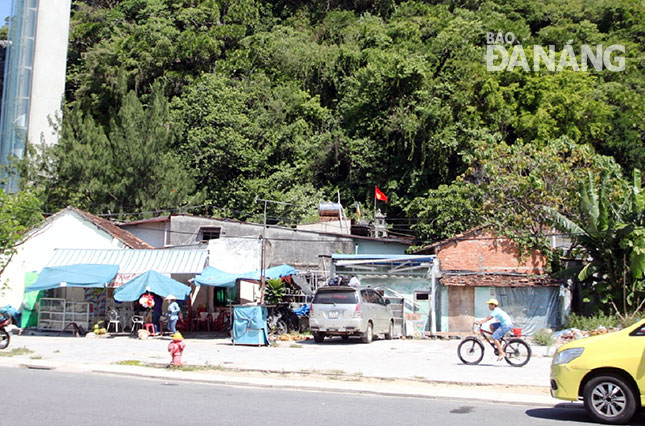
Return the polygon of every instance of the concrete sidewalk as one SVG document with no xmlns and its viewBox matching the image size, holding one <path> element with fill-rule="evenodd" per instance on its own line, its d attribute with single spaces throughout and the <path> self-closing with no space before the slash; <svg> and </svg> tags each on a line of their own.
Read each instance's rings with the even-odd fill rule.
<svg viewBox="0 0 645 426">
<path fill-rule="evenodd" d="M 33 352 L 14 356 L 0 356 L 0 366 L 14 367 L 53 368 L 64 371 L 127 375 L 168 380 L 183 380 L 235 385 L 407 396 L 458 399 L 472 399 L 499 402 L 545 405 L 552 405 L 559 402 L 550 397 L 548 389 L 551 358 L 546 355 L 546 348 L 532 345 L 533 355 L 527 366 L 519 368 L 511 367 L 505 361 L 497 362 L 489 347 L 481 364 L 474 366 L 462 365 L 457 356 L 458 340 L 377 340 L 367 345 L 355 340 L 344 341 L 340 339 L 325 340 L 324 344 L 316 344 L 311 340 L 296 342 L 278 342 L 275 346 L 263 347 L 232 345 L 230 339 L 187 337 L 183 359 L 188 368 L 178 370 L 126 364 L 147 364 L 161 367 L 171 361 L 167 349 L 170 337 L 140 340 L 123 335 L 109 338 L 88 338 L 33 336 L 12 336 L 11 344 L 3 353 L 23 347 Z"/>
</svg>

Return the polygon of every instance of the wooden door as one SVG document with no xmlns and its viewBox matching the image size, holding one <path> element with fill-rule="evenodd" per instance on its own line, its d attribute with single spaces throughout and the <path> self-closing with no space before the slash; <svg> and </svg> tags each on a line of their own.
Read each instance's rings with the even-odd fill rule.
<svg viewBox="0 0 645 426">
<path fill-rule="evenodd" d="M 471 332 L 473 327 L 474 315 L 474 287 L 449 286 L 449 332 Z"/>
</svg>

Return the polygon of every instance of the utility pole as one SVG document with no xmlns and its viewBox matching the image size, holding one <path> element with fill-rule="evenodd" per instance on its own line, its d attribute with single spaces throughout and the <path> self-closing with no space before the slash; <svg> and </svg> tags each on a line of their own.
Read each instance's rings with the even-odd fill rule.
<svg viewBox="0 0 645 426">
<path fill-rule="evenodd" d="M 266 239 L 267 217 L 267 204 L 270 203 L 285 205 L 291 205 L 293 204 L 274 200 L 261 199 L 257 197 L 255 199 L 256 202 L 260 201 L 264 203 L 264 213 L 263 228 L 261 238 L 261 274 L 260 297 L 260 305 L 264 304 L 264 300 L 266 284 L 265 269 L 266 271 Z"/>
</svg>

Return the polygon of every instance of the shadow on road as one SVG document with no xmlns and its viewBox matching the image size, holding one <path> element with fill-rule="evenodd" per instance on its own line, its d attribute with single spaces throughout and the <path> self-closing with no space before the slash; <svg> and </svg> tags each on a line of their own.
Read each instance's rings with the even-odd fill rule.
<svg viewBox="0 0 645 426">
<path fill-rule="evenodd" d="M 550 408 L 540 408 L 530 409 L 526 411 L 527 415 L 534 418 L 545 419 L 563 422 L 576 422 L 592 424 L 597 424 L 589 417 L 581 403 L 563 403 Z M 645 411 L 642 411 L 635 416 L 630 424 L 635 425 L 641 425 L 645 424 Z"/>
</svg>

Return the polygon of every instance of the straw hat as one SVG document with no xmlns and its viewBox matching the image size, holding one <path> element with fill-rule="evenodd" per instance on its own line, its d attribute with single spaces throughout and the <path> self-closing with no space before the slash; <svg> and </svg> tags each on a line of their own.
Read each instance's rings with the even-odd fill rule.
<svg viewBox="0 0 645 426">
<path fill-rule="evenodd" d="M 494 298 L 489 299 L 486 303 L 487 304 L 494 304 L 496 306 L 500 305 L 499 304 L 498 300 Z"/>
</svg>

